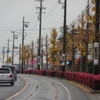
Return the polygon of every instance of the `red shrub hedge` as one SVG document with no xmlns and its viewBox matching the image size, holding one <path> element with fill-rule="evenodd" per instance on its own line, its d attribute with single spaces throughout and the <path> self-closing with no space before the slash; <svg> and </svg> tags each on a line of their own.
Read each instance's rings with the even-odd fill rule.
<svg viewBox="0 0 100 100">
<path fill-rule="evenodd" d="M 56 71 L 55 74 L 55 76 L 61 78 L 59 77 L 64 77 L 64 72 L 60 71 Z"/>
<path fill-rule="evenodd" d="M 65 72 L 64 75 L 65 78 L 69 80 L 73 80 L 81 83 L 95 90 L 100 90 L 100 75 L 95 75 L 86 73 L 76 72 Z"/>
<path fill-rule="evenodd" d="M 60 78 L 63 77 L 66 79 L 75 81 L 83 84 L 89 87 L 94 90 L 100 90 L 100 75 L 95 75 L 87 73 L 77 72 L 70 72 L 66 71 L 66 72 L 51 70 L 24 70 L 23 73 L 28 74 L 35 74 L 40 75 L 55 76 Z M 22 73 L 22 70 L 19 72 Z"/>
<path fill-rule="evenodd" d="M 56 71 L 54 70 L 46 70 L 46 75 L 51 76 L 55 76 Z"/>
</svg>

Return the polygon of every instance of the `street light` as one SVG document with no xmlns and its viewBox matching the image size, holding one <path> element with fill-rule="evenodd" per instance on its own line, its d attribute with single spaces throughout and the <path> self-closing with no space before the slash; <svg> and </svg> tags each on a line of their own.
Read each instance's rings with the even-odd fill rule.
<svg viewBox="0 0 100 100">
<path fill-rule="evenodd" d="M 24 32 L 24 27 L 28 27 L 29 22 L 25 22 L 25 18 L 23 16 L 23 20 L 22 33 L 22 49 L 24 45 L 24 35 L 25 37 Z M 24 64 L 23 57 L 23 49 L 22 52 L 22 74 L 23 72 L 23 62 Z"/>
</svg>

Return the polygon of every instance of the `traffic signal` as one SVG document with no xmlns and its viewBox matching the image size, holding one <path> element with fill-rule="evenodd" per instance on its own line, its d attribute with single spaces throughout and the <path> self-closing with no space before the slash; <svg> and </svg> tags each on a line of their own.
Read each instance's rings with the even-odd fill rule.
<svg viewBox="0 0 100 100">
<path fill-rule="evenodd" d="M 9 50 L 5 50 L 3 51 L 4 53 L 9 52 Z"/>
</svg>

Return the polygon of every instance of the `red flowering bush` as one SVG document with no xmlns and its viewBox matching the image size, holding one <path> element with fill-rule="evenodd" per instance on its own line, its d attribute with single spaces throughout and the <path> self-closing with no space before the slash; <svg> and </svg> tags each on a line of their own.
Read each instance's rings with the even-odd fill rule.
<svg viewBox="0 0 100 100">
<path fill-rule="evenodd" d="M 90 87 L 95 90 L 100 90 L 100 75 L 93 75 L 91 79 L 91 83 Z"/>
<path fill-rule="evenodd" d="M 23 73 L 27 74 L 28 72 L 28 70 L 23 70 Z"/>
<path fill-rule="evenodd" d="M 28 72 L 28 74 L 32 74 L 32 69 L 27 70 Z"/>
<path fill-rule="evenodd" d="M 46 70 L 32 70 L 33 75 L 34 74 L 41 75 L 46 75 Z"/>
<path fill-rule="evenodd" d="M 46 70 L 38 70 L 38 73 L 36 74 L 41 75 L 46 75 Z"/>
<path fill-rule="evenodd" d="M 46 75 L 46 70 L 42 70 L 42 75 Z"/>
<path fill-rule="evenodd" d="M 96 75 L 90 74 L 79 72 L 65 72 L 64 75 L 65 78 L 69 80 L 73 80 L 83 84 L 91 88 L 91 89 L 100 90 L 100 75 Z"/>
<path fill-rule="evenodd" d="M 51 75 L 51 70 L 46 70 L 46 75 L 49 76 Z"/>
<path fill-rule="evenodd" d="M 60 71 L 56 71 L 55 74 L 56 77 L 64 77 L 64 72 Z"/>
<path fill-rule="evenodd" d="M 38 72 L 38 70 L 33 70 L 33 74 L 37 74 Z"/>
<path fill-rule="evenodd" d="M 46 70 L 46 75 L 51 76 L 55 76 L 56 71 L 54 70 Z"/>
</svg>

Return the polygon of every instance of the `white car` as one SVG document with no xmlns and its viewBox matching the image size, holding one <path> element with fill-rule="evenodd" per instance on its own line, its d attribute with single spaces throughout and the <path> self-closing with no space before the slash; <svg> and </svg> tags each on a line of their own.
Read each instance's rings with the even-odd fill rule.
<svg viewBox="0 0 100 100">
<path fill-rule="evenodd" d="M 15 66 L 13 65 L 2 65 L 2 68 L 10 68 L 12 73 L 13 73 L 15 81 L 17 81 L 17 71 Z"/>
<path fill-rule="evenodd" d="M 10 68 L 0 68 L 0 83 L 10 83 L 12 87 L 14 84 L 14 76 Z"/>
</svg>

